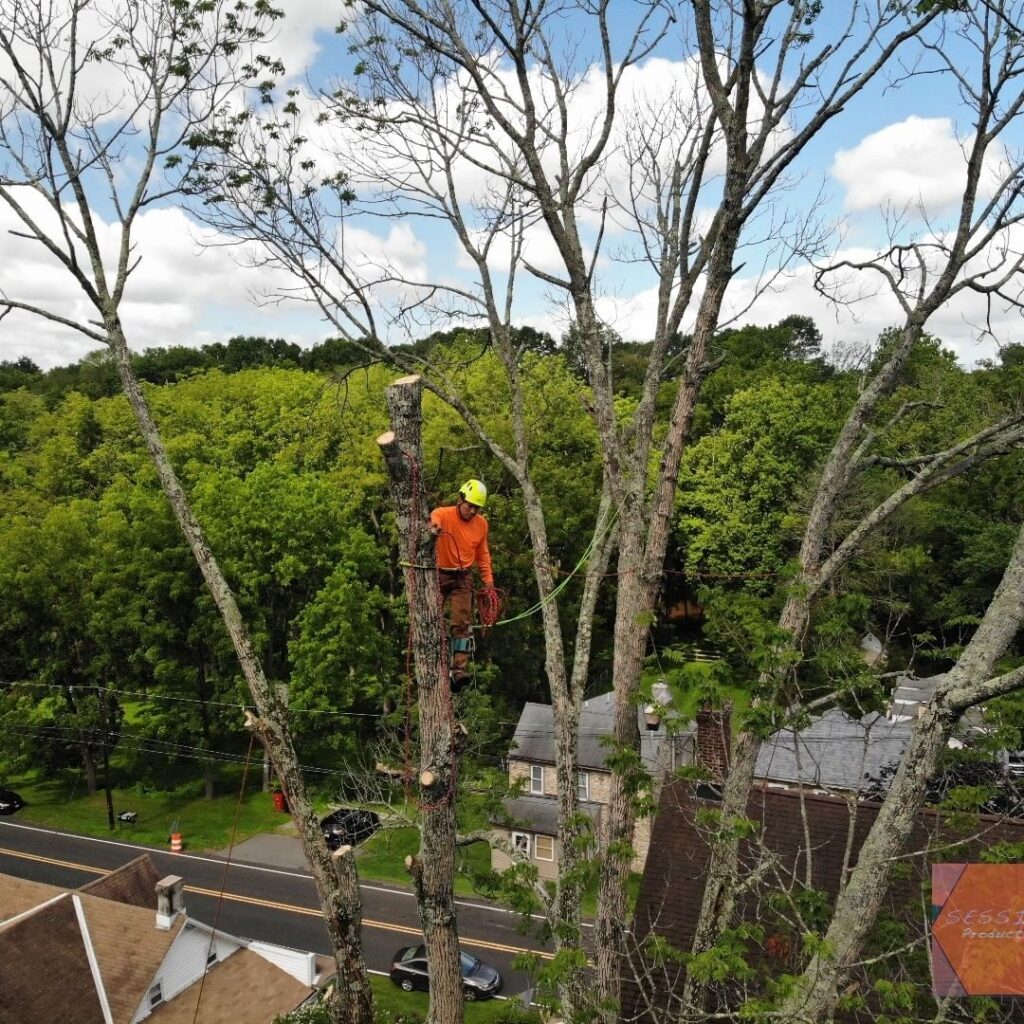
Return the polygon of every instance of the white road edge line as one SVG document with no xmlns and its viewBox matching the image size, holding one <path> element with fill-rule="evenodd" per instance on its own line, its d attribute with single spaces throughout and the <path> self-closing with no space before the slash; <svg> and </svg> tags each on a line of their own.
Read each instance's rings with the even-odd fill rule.
<svg viewBox="0 0 1024 1024">
<path fill-rule="evenodd" d="M 0 822 L 0 827 L 7 827 L 83 840 L 100 844 L 135 850 L 148 853 L 161 853 L 171 857 L 171 852 L 148 846 L 121 841 L 64 832 L 57 830 L 11 822 Z M 232 860 L 230 867 L 259 872 L 311 880 L 311 876 L 306 873 L 274 868 Z M 472 909 L 487 911 L 507 916 L 518 916 L 511 910 L 486 904 L 456 899 L 454 904 Z M 372 891 L 403 896 L 414 899 L 415 894 L 406 890 L 360 882 L 360 887 Z M 172 855 L 177 859 L 188 859 L 223 866 L 226 859 L 203 856 L 181 852 Z M 535 915 L 531 918 L 544 921 L 543 915 Z M 584 922 L 582 927 L 593 928 L 591 922 Z"/>
</svg>

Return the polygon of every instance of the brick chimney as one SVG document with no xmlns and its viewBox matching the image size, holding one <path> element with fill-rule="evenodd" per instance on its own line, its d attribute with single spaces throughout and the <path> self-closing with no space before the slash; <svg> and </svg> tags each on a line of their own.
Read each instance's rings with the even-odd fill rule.
<svg viewBox="0 0 1024 1024">
<path fill-rule="evenodd" d="M 183 888 L 184 882 L 182 877 L 170 875 L 163 878 L 157 882 L 155 888 L 157 897 L 156 928 L 160 930 L 169 930 L 179 913 L 184 913 Z"/>
<path fill-rule="evenodd" d="M 713 709 L 710 703 L 705 703 L 696 714 L 696 763 L 709 772 L 712 783 L 723 783 L 727 774 L 731 758 L 731 702 L 726 702 L 722 709 Z"/>
</svg>

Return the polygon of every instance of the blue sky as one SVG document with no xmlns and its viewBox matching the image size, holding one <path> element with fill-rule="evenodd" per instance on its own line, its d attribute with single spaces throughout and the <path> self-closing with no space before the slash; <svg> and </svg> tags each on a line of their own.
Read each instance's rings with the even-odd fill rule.
<svg viewBox="0 0 1024 1024">
<path fill-rule="evenodd" d="M 798 162 L 799 181 L 784 200 L 795 211 L 807 206 L 823 189 L 828 201 L 820 213 L 842 233 L 842 245 L 860 251 L 879 245 L 886 235 L 878 207 L 885 202 L 922 206 L 940 220 L 949 213 L 956 191 L 957 138 L 969 133 L 969 122 L 948 80 L 931 75 L 890 89 L 881 78 L 813 141 Z M 284 283 L 267 269 L 253 269 L 228 248 L 204 248 L 202 242 L 216 239 L 183 210 L 165 207 L 145 213 L 136 230 L 142 263 L 128 291 L 125 318 L 133 347 L 221 340 L 233 334 L 266 334 L 313 345 L 331 331 L 309 307 L 292 304 L 258 305 L 252 295 L 270 282 Z M 467 282 L 472 276 L 451 232 L 411 216 L 400 223 L 354 218 L 349 229 L 355 240 L 379 257 L 397 260 L 408 274 Z M 895 304 L 883 297 L 861 304 L 855 315 L 833 308 L 814 294 L 806 267 L 757 299 L 742 321 L 768 323 L 799 310 L 815 317 L 828 340 L 868 341 L 897 318 Z M 316 0 L 289 0 L 276 47 L 295 79 L 319 86 L 349 68 L 348 37 L 334 34 L 335 11 Z M 16 239 L 8 240 L 0 284 L 13 299 L 23 294 L 74 318 L 87 312 L 75 289 L 34 246 Z M 628 339 L 649 337 L 652 281 L 632 266 L 610 260 L 603 268 L 601 312 L 612 326 Z M 0 359 L 27 355 L 45 367 L 79 357 L 94 346 L 65 329 L 15 314 L 0 323 Z M 940 312 L 932 327 L 968 363 L 993 351 L 992 340 L 976 346 L 969 323 L 977 320 L 978 309 L 963 307 Z M 534 284 L 524 287 L 516 304 L 516 319 L 558 332 L 565 324 L 566 311 L 546 300 L 549 289 Z M 672 61 L 678 68 L 687 56 L 676 39 L 669 39 L 634 72 L 637 91 L 658 92 Z M 745 252 L 748 268 L 738 275 L 726 308 L 735 312 L 754 294 L 753 267 L 763 249 Z M 550 243 L 538 234 L 529 243 L 538 262 L 553 258 Z M 640 6 L 622 3 L 618 38 Z M 1014 314 L 999 321 L 1005 341 L 1015 332 L 1018 318 Z M 610 256 L 617 242 L 613 232 L 605 249 Z M 109 216 L 109 207 L 100 202 L 96 208 Z"/>
</svg>

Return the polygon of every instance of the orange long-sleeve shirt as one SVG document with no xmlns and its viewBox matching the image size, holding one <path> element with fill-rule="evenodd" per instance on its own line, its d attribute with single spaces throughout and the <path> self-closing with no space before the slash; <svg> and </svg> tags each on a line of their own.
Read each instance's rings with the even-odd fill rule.
<svg viewBox="0 0 1024 1024">
<path fill-rule="evenodd" d="M 436 565 L 442 569 L 470 569 L 475 563 L 479 568 L 480 576 L 485 586 L 493 586 L 493 574 L 488 542 L 489 525 L 486 519 L 479 513 L 467 521 L 462 519 L 456 506 L 441 506 L 431 512 L 430 521 L 441 528 L 436 543 Z"/>
</svg>

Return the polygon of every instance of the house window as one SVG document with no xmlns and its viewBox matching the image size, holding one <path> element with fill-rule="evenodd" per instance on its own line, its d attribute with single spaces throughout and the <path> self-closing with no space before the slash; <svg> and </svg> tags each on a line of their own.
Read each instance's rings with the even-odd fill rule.
<svg viewBox="0 0 1024 1024">
<path fill-rule="evenodd" d="M 554 841 L 553 837 L 541 835 L 534 836 L 534 856 L 537 861 L 554 861 Z"/>
<path fill-rule="evenodd" d="M 149 990 L 149 1006 L 151 1010 L 163 1002 L 162 986 L 159 982 Z"/>
<path fill-rule="evenodd" d="M 530 856 L 530 835 L 522 832 L 512 832 L 512 844 L 515 851 L 528 857 Z"/>
<path fill-rule="evenodd" d="M 211 965 L 217 961 L 217 951 L 215 945 L 211 944 L 207 954 L 207 966 Z"/>
<path fill-rule="evenodd" d="M 543 795 L 544 791 L 544 769 L 542 765 L 531 765 L 530 790 L 531 794 Z"/>
<path fill-rule="evenodd" d="M 589 801 L 589 773 L 583 772 L 577 772 L 578 799 L 581 801 Z"/>
</svg>

